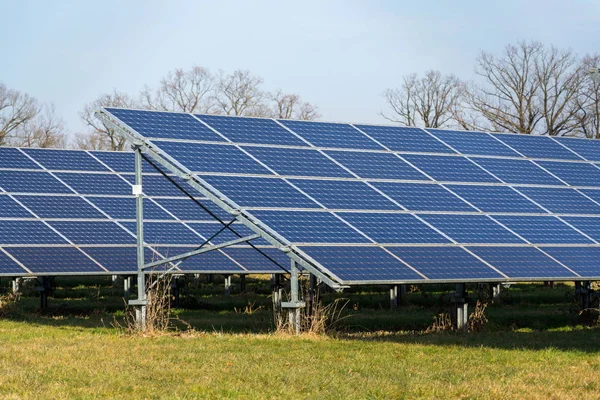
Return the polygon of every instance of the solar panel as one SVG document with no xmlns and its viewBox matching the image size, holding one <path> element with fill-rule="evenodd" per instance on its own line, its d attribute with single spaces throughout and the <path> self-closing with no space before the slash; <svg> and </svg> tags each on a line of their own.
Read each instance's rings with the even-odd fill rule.
<svg viewBox="0 0 600 400">
<path fill-rule="evenodd" d="M 600 242 L 600 218 L 595 217 L 565 217 L 562 219 L 595 240 Z"/>
<path fill-rule="evenodd" d="M 36 244 L 66 244 L 67 242 L 41 221 L 30 221 L 32 220 L 17 221 L 5 220 L 0 223 L 0 245 L 21 244 L 27 245 Z"/>
<path fill-rule="evenodd" d="M 571 270 L 583 277 L 598 277 L 600 274 L 600 265 L 598 261 L 600 258 L 600 248 L 596 247 L 544 247 L 543 251 L 564 265 L 568 265 Z"/>
<path fill-rule="evenodd" d="M 27 271 L 23 269 L 20 265 L 7 255 L 0 250 L 0 274 L 14 274 L 23 275 L 27 274 Z"/>
<path fill-rule="evenodd" d="M 231 258 L 230 258 L 220 251 L 211 251 L 203 254 L 197 257 L 191 257 L 186 259 L 178 266 L 181 271 L 202 271 L 238 273 L 247 271 L 239 264 Z M 191 250 L 190 248 L 185 248 L 172 247 L 168 248 L 157 248 L 165 257 L 171 257 L 185 253 Z"/>
<path fill-rule="evenodd" d="M 560 244 L 558 243 L 571 244 L 576 243 L 583 244 L 594 243 L 584 236 L 555 217 L 535 216 L 494 216 L 495 219 L 531 243 L 540 244 Z"/>
<path fill-rule="evenodd" d="M 431 180 L 394 154 L 388 153 L 337 151 L 326 151 L 326 154 L 332 157 L 361 178 L 386 179 L 421 180 Z"/>
<path fill-rule="evenodd" d="M 271 248 L 261 248 L 261 251 L 267 255 L 270 259 L 254 249 L 248 248 L 230 247 L 232 248 L 226 248 L 223 252 L 234 260 L 239 263 L 247 270 L 254 273 L 262 271 L 273 272 L 283 272 L 282 268 L 288 269 L 289 259 L 284 253 L 277 249 Z"/>
<path fill-rule="evenodd" d="M 101 219 L 106 218 L 102 213 L 80 197 L 76 196 L 50 196 L 28 195 L 15 195 L 15 198 L 40 218 L 67 218 L 72 219 L 76 218 L 83 219 Z"/>
<path fill-rule="evenodd" d="M 577 186 L 600 186 L 600 168 L 588 163 L 563 162 L 545 161 L 537 161 L 536 163 L 570 185 Z"/>
<path fill-rule="evenodd" d="M 52 193 L 56 194 L 69 193 L 73 193 L 71 190 L 47 172 L 12 171 L 0 171 L 0 188 L 7 192 L 20 193 Z"/>
<path fill-rule="evenodd" d="M 413 267 L 422 273 L 430 279 L 438 280 L 493 279 L 503 278 L 503 276 L 463 249 L 459 247 L 445 247 L 389 247 L 388 250 Z"/>
<path fill-rule="evenodd" d="M 407 183 L 377 182 L 373 185 L 407 209 L 417 211 L 461 211 L 474 212 L 478 211 L 462 200 L 440 185 L 429 184 Z"/>
<path fill-rule="evenodd" d="M 575 190 L 568 188 L 542 188 L 521 187 L 517 190 L 524 194 L 533 201 L 547 209 L 552 213 L 563 214 L 600 214 L 600 205 L 584 196 Z"/>
<path fill-rule="evenodd" d="M 65 150 L 52 150 L 27 148 L 21 150 L 32 157 L 46 169 L 51 170 L 74 170 L 85 171 L 108 172 L 107 168 L 97 161 L 86 152 L 76 152 Z"/>
<path fill-rule="evenodd" d="M 31 169 L 38 170 L 42 168 L 21 152 L 19 149 L 13 148 L 0 147 L 0 169 Z"/>
<path fill-rule="evenodd" d="M 498 183 L 499 181 L 483 169 L 479 167 L 465 158 L 461 157 L 437 156 L 409 155 L 403 155 L 403 158 L 433 178 L 438 181 L 455 182 L 493 182 Z"/>
<path fill-rule="evenodd" d="M 545 213 L 546 211 L 539 207 L 516 191 L 512 188 L 505 186 L 454 185 L 446 185 L 448 189 L 484 212 L 535 213 Z"/>
<path fill-rule="evenodd" d="M 473 155 L 501 156 L 516 157 L 521 157 L 521 155 L 511 149 L 487 133 L 471 131 L 459 131 L 435 129 L 427 128 L 426 130 L 462 154 Z"/>
<path fill-rule="evenodd" d="M 86 244 L 136 244 L 135 237 L 128 233 L 122 228 L 115 223 L 110 221 L 101 222 L 77 221 L 52 221 L 48 223 L 60 232 L 72 242 L 79 245 Z"/>
<path fill-rule="evenodd" d="M 132 186 L 115 174 L 86 174 L 71 172 L 65 172 L 63 173 L 56 173 L 56 176 L 80 194 L 93 195 L 131 195 Z"/>
<path fill-rule="evenodd" d="M 157 203 L 165 208 L 178 219 L 183 220 L 214 220 L 213 216 L 199 206 L 192 199 L 185 199 L 154 199 Z M 230 215 L 206 199 L 196 200 L 214 214 L 221 219 L 231 219 Z"/>
<path fill-rule="evenodd" d="M 382 150 L 385 149 L 350 125 L 346 124 L 315 122 L 280 120 L 279 122 L 316 147 L 331 148 L 365 149 Z"/>
<path fill-rule="evenodd" d="M 530 158 L 545 159 L 570 160 L 581 160 L 581 158 L 571 151 L 562 146 L 549 137 L 547 136 L 524 135 L 504 134 L 491 134 L 499 140 L 525 156 Z"/>
<path fill-rule="evenodd" d="M 167 244 L 180 245 L 198 245 L 203 242 L 203 238 L 181 223 L 149 222 L 144 222 L 144 238 L 145 242 L 151 245 L 158 246 Z M 136 232 L 136 224 L 133 222 L 125 222 L 121 223 L 131 232 Z"/>
<path fill-rule="evenodd" d="M 234 118 L 221 116 L 203 115 L 196 116 L 209 125 L 232 142 L 262 144 L 288 145 L 297 146 L 306 146 L 307 144 L 298 138 L 274 121 L 269 119 L 249 118 L 240 117 Z"/>
<path fill-rule="evenodd" d="M 455 154 L 456 152 L 420 128 L 382 126 L 354 125 L 359 129 L 366 134 L 391 150 L 396 151 L 400 151 L 426 153 L 451 153 Z"/>
<path fill-rule="evenodd" d="M 0 218 L 30 218 L 33 216 L 26 209 L 21 206 L 7 195 L 0 195 Z"/>
<path fill-rule="evenodd" d="M 515 243 L 524 243 L 524 241 L 507 230 L 488 217 L 483 215 L 454 215 L 432 214 L 422 214 L 419 216 L 459 243 L 496 243 L 500 244 Z"/>
<path fill-rule="evenodd" d="M 106 271 L 80 251 L 71 247 L 16 247 L 3 249 L 25 266 L 34 274 L 47 274 L 52 273 L 75 274 L 85 273 L 92 274 L 99 274 L 106 273 Z"/>
<path fill-rule="evenodd" d="M 499 179 L 506 183 L 513 184 L 558 185 L 565 185 L 563 183 L 530 161 L 526 160 L 489 158 L 473 157 L 472 160 Z"/>
<path fill-rule="evenodd" d="M 127 219 L 132 220 L 136 218 L 136 199 L 133 197 L 88 197 L 89 200 L 112 218 L 115 219 Z M 144 201 L 144 218 L 151 220 L 172 220 L 173 218 L 166 212 L 149 199 L 145 198 Z"/>
<path fill-rule="evenodd" d="M 573 151 L 583 158 L 590 161 L 600 161 L 600 141 L 577 138 L 553 137 L 553 141 L 554 140 Z"/>
</svg>

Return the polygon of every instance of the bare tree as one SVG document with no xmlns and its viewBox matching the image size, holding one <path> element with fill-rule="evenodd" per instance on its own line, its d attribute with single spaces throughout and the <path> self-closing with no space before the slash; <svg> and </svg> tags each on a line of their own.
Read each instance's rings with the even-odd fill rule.
<svg viewBox="0 0 600 400">
<path fill-rule="evenodd" d="M 429 70 L 421 79 L 415 73 L 404 77 L 402 84 L 399 88 L 387 89 L 383 95 L 391 110 L 391 114 L 381 113 L 384 118 L 408 126 L 419 126 L 435 128 L 444 127 L 453 121 L 455 109 L 461 101 L 464 85 L 455 75 L 443 75 L 438 71 Z"/>
<path fill-rule="evenodd" d="M 269 116 L 271 110 L 264 103 L 266 95 L 260 88 L 264 80 L 257 76 L 253 76 L 249 71 L 237 70 L 228 75 L 221 72 L 219 78 L 214 98 L 217 106 L 217 113 L 221 113 L 238 116 L 244 115 L 249 116 Z"/>
<path fill-rule="evenodd" d="M 61 118 L 57 116 L 53 105 L 44 105 L 41 112 L 37 116 L 23 124 L 21 130 L 20 128 L 12 141 L 17 147 L 25 147 L 54 148 L 65 147 L 66 141 L 66 130 L 64 122 Z"/>
<path fill-rule="evenodd" d="M 80 113 L 80 117 L 90 129 L 92 137 L 87 141 L 96 143 L 96 146 L 103 149 L 107 149 L 115 151 L 121 151 L 125 149 L 126 140 L 107 127 L 94 116 L 95 111 L 101 107 L 113 107 L 136 108 L 137 104 L 128 94 L 115 91 L 109 94 L 104 94 L 100 96 L 94 101 L 85 105 L 83 110 Z M 86 140 L 79 136 L 79 141 L 83 144 Z"/>
<path fill-rule="evenodd" d="M 177 69 L 169 73 L 161 81 L 159 87 L 155 90 L 150 89 L 147 85 L 141 93 L 141 103 L 144 108 L 156 110 L 195 113 L 212 113 L 215 107 L 213 92 L 216 86 L 215 79 L 213 75 L 205 68 L 197 66 L 193 66 L 190 70 Z"/>
<path fill-rule="evenodd" d="M 320 117 L 316 107 L 310 103 L 302 101 L 299 95 L 293 94 L 284 94 L 280 89 L 270 96 L 273 103 L 273 118 L 285 119 L 314 120 Z"/>
<path fill-rule="evenodd" d="M 0 146 L 5 145 L 9 142 L 9 139 L 15 135 L 19 129 L 23 128 L 23 125 L 29 122 L 39 114 L 40 110 L 40 106 L 35 98 L 15 90 L 9 89 L 2 83 L 0 83 Z"/>
<path fill-rule="evenodd" d="M 583 76 L 582 85 L 576 100 L 577 108 L 577 113 L 575 117 L 578 125 L 577 130 L 581 135 L 590 138 L 600 139 L 600 81 L 596 81 L 587 76 L 589 69 L 600 65 L 600 55 L 597 54 L 592 56 L 586 56 L 581 60 L 580 71 Z"/>
</svg>

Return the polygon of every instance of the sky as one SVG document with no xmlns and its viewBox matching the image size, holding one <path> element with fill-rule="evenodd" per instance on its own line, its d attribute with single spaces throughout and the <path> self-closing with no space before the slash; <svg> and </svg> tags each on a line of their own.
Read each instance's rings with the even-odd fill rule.
<svg viewBox="0 0 600 400">
<path fill-rule="evenodd" d="M 146 84 L 154 88 L 168 71 L 200 65 L 212 71 L 248 70 L 264 79 L 266 90 L 282 89 L 318 106 L 323 120 L 334 121 L 376 123 L 385 121 L 379 114 L 386 107 L 381 93 L 387 88 L 397 87 L 403 75 L 435 69 L 471 80 L 477 54 L 481 51 L 499 53 L 506 44 L 524 40 L 535 40 L 573 50 L 580 54 L 600 53 L 600 0 L 542 1 L 392 1 L 313 0 L 293 1 L 157 1 L 15 1 L 1 0 L 0 5 L 1 25 L 0 82 L 55 105 L 57 113 L 63 117 L 71 134 L 85 129 L 77 114 L 86 103 L 114 89 L 136 95 Z"/>
</svg>

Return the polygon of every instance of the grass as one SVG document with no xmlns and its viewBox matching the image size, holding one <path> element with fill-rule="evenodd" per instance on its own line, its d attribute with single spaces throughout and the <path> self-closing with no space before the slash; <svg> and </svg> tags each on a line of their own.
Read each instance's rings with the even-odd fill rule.
<svg viewBox="0 0 600 400">
<path fill-rule="evenodd" d="M 33 295 L 22 298 L 17 313 L 0 323 L 0 398 L 260 398 L 321 399 L 508 398 L 555 399 L 598 398 L 600 383 L 595 376 L 600 370 L 600 329 L 578 326 L 569 298 L 572 287 L 562 284 L 552 289 L 534 285 L 514 286 L 503 294 L 503 304 L 491 304 L 487 312 L 490 323 L 485 332 L 474 334 L 422 333 L 437 312 L 446 308 L 447 288 L 440 286 L 409 294 L 408 304 L 394 311 L 387 310 L 387 294 L 373 287 L 343 294 L 351 300 L 343 330 L 334 337 L 314 336 L 295 337 L 273 333 L 267 286 L 259 281 L 252 282 L 253 293 L 222 296 L 218 283 L 186 288 L 181 301 L 189 307 L 176 310 L 178 317 L 190 323 L 196 330 L 151 337 L 125 335 L 110 325 L 113 319 L 122 317 L 123 303 L 118 290 L 110 287 L 102 280 L 78 281 L 63 279 L 50 300 L 51 310 L 42 314 L 36 312 L 37 300 Z M 251 313 L 243 311 L 248 304 L 253 304 Z"/>
</svg>

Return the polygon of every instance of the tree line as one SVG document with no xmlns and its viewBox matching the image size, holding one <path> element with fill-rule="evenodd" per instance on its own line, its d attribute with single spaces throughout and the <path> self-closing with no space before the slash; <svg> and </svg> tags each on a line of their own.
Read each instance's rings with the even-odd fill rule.
<svg viewBox="0 0 600 400">
<path fill-rule="evenodd" d="M 592 80 L 588 74 L 589 68 L 600 66 L 600 55 L 579 56 L 570 49 L 561 49 L 538 42 L 524 42 L 509 44 L 498 54 L 481 51 L 475 61 L 474 74 L 470 80 L 463 80 L 454 75 L 431 70 L 422 75 L 412 74 L 403 76 L 398 87 L 386 89 L 383 94 L 387 110 L 380 114 L 385 118 L 401 125 L 437 128 L 445 128 L 558 136 L 577 136 L 600 139 L 600 82 Z M 100 150 L 124 150 L 126 142 L 94 117 L 94 111 L 101 107 L 119 107 L 166 111 L 308 120 L 314 120 L 320 117 L 317 106 L 302 99 L 299 95 L 280 91 L 270 92 L 263 89 L 264 80 L 248 71 L 240 70 L 214 73 L 200 66 L 194 66 L 188 70 L 177 69 L 168 73 L 154 86 L 145 86 L 136 95 L 117 91 L 103 94 L 84 105 L 79 115 L 87 130 L 75 134 L 70 140 L 64 123 L 51 104 L 42 104 L 32 96 L 9 88 L 0 82 L 0 145 L 27 147 L 69 147 Z"/>
</svg>

